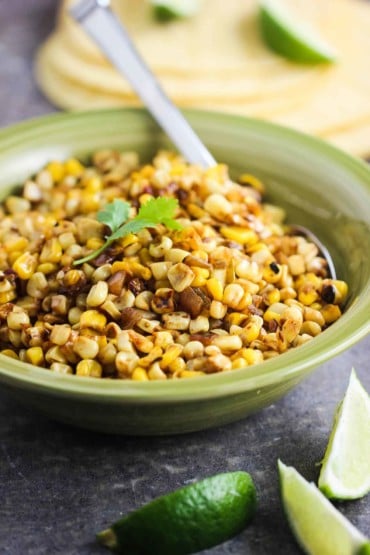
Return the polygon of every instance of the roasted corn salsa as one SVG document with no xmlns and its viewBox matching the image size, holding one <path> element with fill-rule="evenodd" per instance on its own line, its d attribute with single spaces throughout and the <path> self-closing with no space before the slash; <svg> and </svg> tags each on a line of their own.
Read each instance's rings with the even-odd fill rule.
<svg viewBox="0 0 370 555">
<path fill-rule="evenodd" d="M 316 246 L 301 236 L 290 235 L 284 230 L 282 209 L 263 202 L 263 184 L 252 175 L 242 175 L 238 184 L 230 180 L 226 166 L 221 165 L 205 170 L 187 164 L 176 154 L 160 151 L 150 164 L 140 165 L 137 154 L 132 152 L 98 151 L 86 166 L 76 159 L 53 161 L 23 184 L 21 194 L 7 197 L 0 210 L 0 348 L 3 354 L 61 374 L 142 381 L 192 377 L 237 369 L 257 364 L 310 341 L 340 317 L 347 290 L 346 282 L 328 278 L 326 259 L 321 257 Z M 182 229 L 169 230 L 165 225 L 144 228 L 115 241 L 98 256 L 82 264 L 77 261 L 102 246 L 110 230 L 97 220 L 97 213 L 118 198 L 130 203 L 130 219 L 151 199 L 162 196 L 177 198 L 176 220 Z"/>
</svg>

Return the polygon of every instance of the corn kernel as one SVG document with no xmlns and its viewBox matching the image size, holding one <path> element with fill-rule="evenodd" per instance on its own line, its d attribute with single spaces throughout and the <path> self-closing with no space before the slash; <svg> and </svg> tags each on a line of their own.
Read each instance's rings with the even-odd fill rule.
<svg viewBox="0 0 370 555">
<path fill-rule="evenodd" d="M 81 329 L 86 328 L 91 328 L 99 332 L 103 332 L 107 322 L 106 316 L 95 310 L 87 310 L 81 314 L 80 321 L 79 321 Z"/>
<path fill-rule="evenodd" d="M 184 370 L 179 373 L 179 377 L 182 378 L 191 378 L 198 377 L 206 375 L 205 372 L 201 371 L 191 370 Z"/>
<path fill-rule="evenodd" d="M 26 350 L 26 361 L 36 366 L 41 366 L 44 362 L 44 355 L 43 351 L 41 347 L 32 347 Z"/>
<path fill-rule="evenodd" d="M 64 171 L 66 175 L 71 175 L 77 177 L 78 177 L 82 174 L 84 170 L 84 166 L 82 165 L 80 161 L 74 158 L 71 158 L 64 162 Z"/>
<path fill-rule="evenodd" d="M 259 240 L 257 235 L 255 231 L 244 228 L 231 226 L 229 227 L 221 227 L 220 232 L 224 237 L 232 241 L 245 245 L 253 245 Z"/>
<path fill-rule="evenodd" d="M 55 264 L 50 262 L 44 262 L 46 263 L 39 264 L 36 269 L 37 273 L 41 273 L 45 275 L 51 274 L 51 273 L 55 272 L 58 268 L 59 267 Z"/>
<path fill-rule="evenodd" d="M 137 366 L 133 371 L 131 377 L 132 380 L 137 381 L 148 381 L 149 379 L 147 373 L 145 369 L 139 366 Z"/>
<path fill-rule="evenodd" d="M 53 181 L 55 182 L 59 182 L 64 176 L 65 172 L 63 163 L 62 163 L 58 161 L 52 161 L 47 164 L 45 169 L 48 171 L 51 176 Z"/>
<path fill-rule="evenodd" d="M 32 276 L 36 270 L 37 265 L 38 261 L 36 256 L 26 252 L 17 258 L 12 267 L 19 277 L 24 280 L 28 280 Z"/>
<path fill-rule="evenodd" d="M 219 301 L 221 302 L 223 298 L 223 287 L 222 283 L 218 280 L 216 278 L 212 277 L 213 278 L 208 279 L 206 283 L 206 286 L 208 291 L 212 296 L 214 300 Z"/>
<path fill-rule="evenodd" d="M 17 360 L 19 358 L 16 352 L 11 349 L 5 349 L 1 351 L 1 354 Z"/>
</svg>

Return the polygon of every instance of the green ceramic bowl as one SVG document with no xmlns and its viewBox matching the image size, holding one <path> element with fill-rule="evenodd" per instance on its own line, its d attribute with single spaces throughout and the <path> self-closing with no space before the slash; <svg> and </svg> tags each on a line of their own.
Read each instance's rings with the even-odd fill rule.
<svg viewBox="0 0 370 555">
<path fill-rule="evenodd" d="M 345 315 L 327 330 L 309 343 L 258 366 L 200 378 L 174 381 L 137 383 L 128 381 L 112 381 L 59 375 L 0 355 L 0 376 L 1 388 L 10 392 L 21 401 L 58 420 L 78 426 L 110 433 L 146 435 L 190 432 L 233 421 L 271 404 L 293 387 L 318 365 L 349 347 L 368 333 L 370 310 L 370 170 L 365 164 L 313 138 L 270 124 L 244 118 L 207 112 L 189 111 L 186 116 L 216 158 L 228 164 L 234 174 L 252 172 L 261 177 L 267 185 L 269 200 L 287 208 L 290 222 L 305 225 L 319 236 L 331 251 L 340 277 L 349 283 L 350 294 Z M 101 148 L 135 149 L 146 159 L 168 142 L 144 111 L 129 109 L 55 115 L 19 125 L 0 132 L 0 188 L 2 198 L 16 185 L 51 159 L 68 157 L 72 154 L 81 157 Z"/>
</svg>

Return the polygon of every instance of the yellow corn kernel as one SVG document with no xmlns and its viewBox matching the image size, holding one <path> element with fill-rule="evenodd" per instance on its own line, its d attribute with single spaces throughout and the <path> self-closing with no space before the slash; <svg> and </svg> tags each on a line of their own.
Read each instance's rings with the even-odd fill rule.
<svg viewBox="0 0 370 555">
<path fill-rule="evenodd" d="M 59 240 L 56 238 L 52 238 L 47 241 L 44 246 L 41 252 L 40 257 L 40 261 L 41 263 L 45 262 L 58 263 L 60 260 L 63 253 Z"/>
<path fill-rule="evenodd" d="M 249 365 L 257 364 L 263 362 L 263 353 L 260 351 L 255 349 L 249 348 L 243 348 L 241 352 L 242 357 L 247 363 Z"/>
<path fill-rule="evenodd" d="M 17 360 L 19 358 L 16 352 L 11 349 L 5 349 L 1 351 L 1 354 Z"/>
<path fill-rule="evenodd" d="M 100 206 L 100 196 L 99 192 L 92 193 L 86 190 L 81 193 L 80 202 L 80 211 L 84 214 L 88 214 L 92 212 L 96 212 Z"/>
<path fill-rule="evenodd" d="M 264 267 L 262 276 L 264 280 L 268 283 L 274 284 L 276 283 L 281 279 L 282 275 L 282 267 L 274 262 L 271 262 L 271 263 Z"/>
<path fill-rule="evenodd" d="M 84 170 L 84 166 L 82 165 L 80 161 L 74 158 L 71 158 L 64 162 L 64 171 L 66 175 L 71 175 L 77 177 L 78 177 L 82 174 Z"/>
<path fill-rule="evenodd" d="M 104 244 L 104 240 L 100 239 L 96 237 L 92 237 L 87 240 L 86 245 L 87 248 L 92 250 L 96 250 L 98 249 Z"/>
<path fill-rule="evenodd" d="M 12 267 L 19 277 L 24 280 L 28 280 L 33 274 L 36 270 L 37 264 L 37 257 L 27 252 L 26 252 L 17 258 Z"/>
<path fill-rule="evenodd" d="M 265 190 L 264 184 L 256 177 L 251 174 L 245 173 L 239 177 L 238 181 L 243 185 L 249 186 L 256 190 L 257 191 L 262 194 L 264 194 Z"/>
<path fill-rule="evenodd" d="M 258 237 L 255 231 L 244 228 L 233 226 L 228 227 L 221 227 L 220 232 L 224 237 L 232 241 L 234 241 L 240 244 L 247 245 L 252 245 L 258 242 Z"/>
<path fill-rule="evenodd" d="M 184 370 L 179 373 L 179 377 L 182 378 L 190 378 L 204 376 L 205 374 L 206 373 L 202 371 L 190 370 Z"/>
<path fill-rule="evenodd" d="M 268 291 L 264 296 L 264 302 L 269 305 L 280 302 L 280 290 L 276 288 L 271 291 Z"/>
<path fill-rule="evenodd" d="M 314 289 L 303 286 L 302 289 L 299 290 L 298 295 L 298 299 L 303 305 L 307 306 L 311 306 L 319 297 L 318 292 Z"/>
<path fill-rule="evenodd" d="M 173 176 L 179 176 L 183 175 L 186 169 L 186 165 L 182 163 L 178 162 L 172 165 L 169 171 L 170 175 Z"/>
<path fill-rule="evenodd" d="M 242 313 L 237 312 L 233 312 L 227 316 L 227 320 L 230 325 L 234 325 L 238 326 L 248 319 L 248 316 Z"/>
<path fill-rule="evenodd" d="M 236 309 L 244 298 L 245 294 L 244 290 L 241 285 L 237 284 L 228 284 L 225 288 L 223 296 L 223 303 L 231 307 L 232 308 Z"/>
<path fill-rule="evenodd" d="M 180 357 L 178 357 L 168 366 L 168 370 L 172 373 L 178 373 L 186 369 L 186 363 L 184 359 Z"/>
<path fill-rule="evenodd" d="M 106 316 L 102 314 L 96 310 L 87 310 L 81 314 L 80 321 L 80 329 L 87 328 L 91 328 L 95 330 L 100 332 L 104 331 L 105 325 L 106 327 L 107 320 Z"/>
<path fill-rule="evenodd" d="M 279 302 L 280 303 L 275 303 L 269 306 L 269 307 L 264 314 L 263 317 L 266 322 L 271 322 L 269 321 L 275 320 L 279 323 L 282 314 L 287 307 L 287 305 Z"/>
<path fill-rule="evenodd" d="M 200 287 L 205 286 L 209 277 L 209 271 L 208 269 L 196 267 L 192 266 L 192 270 L 195 275 L 191 283 L 191 286 L 196 287 Z"/>
<path fill-rule="evenodd" d="M 86 180 L 84 184 L 86 189 L 84 189 L 90 193 L 98 192 L 101 191 L 103 187 L 103 183 L 101 178 L 97 176 L 92 176 Z"/>
<path fill-rule="evenodd" d="M 145 204 L 154 198 L 153 197 L 153 196 L 149 194 L 145 193 L 141 195 L 140 194 L 139 199 L 140 205 L 144 205 Z"/>
<path fill-rule="evenodd" d="M 127 248 L 127 247 L 132 245 L 136 243 L 138 243 L 138 238 L 133 234 L 131 233 L 126 236 L 120 239 L 119 242 L 120 246 L 124 247 L 122 248 Z"/>
<path fill-rule="evenodd" d="M 56 182 L 60 181 L 64 176 L 65 172 L 63 163 L 58 161 L 51 161 L 51 162 L 47 164 L 45 169 L 49 172 L 51 176 L 53 181 Z"/>
<path fill-rule="evenodd" d="M 239 356 L 233 360 L 232 363 L 232 369 L 236 369 L 245 368 L 246 364 L 247 364 L 245 359 Z"/>
<path fill-rule="evenodd" d="M 187 210 L 188 212 L 193 218 L 198 219 L 199 219 L 205 216 L 207 214 L 206 213 L 202 208 L 195 204 L 191 203 L 187 206 Z"/>
<path fill-rule="evenodd" d="M 263 320 L 260 316 L 252 315 L 248 324 L 244 328 L 241 337 L 242 341 L 248 344 L 256 340 L 259 336 L 263 324 Z"/>
<path fill-rule="evenodd" d="M 37 272 L 41 272 L 43 274 L 47 275 L 56 271 L 58 268 L 57 264 L 56 264 L 49 262 L 44 262 L 46 263 L 39 264 L 36 269 Z"/>
<path fill-rule="evenodd" d="M 4 304 L 13 300 L 16 298 L 16 293 L 14 289 L 11 289 L 11 290 L 3 292 L 0 293 L 0 304 Z"/>
<path fill-rule="evenodd" d="M 341 315 L 341 311 L 338 305 L 330 304 L 321 308 L 321 314 L 323 315 L 326 324 L 330 324 L 337 320 Z"/>
<path fill-rule="evenodd" d="M 348 286 L 346 282 L 341 280 L 334 280 L 333 283 L 334 285 L 337 289 L 340 295 L 340 302 L 343 302 L 346 298 L 348 294 Z"/>
<path fill-rule="evenodd" d="M 43 351 L 41 347 L 32 347 L 26 350 L 26 361 L 36 366 L 41 366 L 44 362 L 44 355 Z"/>
<path fill-rule="evenodd" d="M 223 286 L 221 282 L 215 278 L 211 278 L 207 280 L 206 285 L 208 292 L 210 293 L 214 300 L 219 301 L 221 302 L 223 298 Z"/>
<path fill-rule="evenodd" d="M 80 361 L 77 365 L 76 370 L 76 375 L 85 377 L 85 376 L 101 378 L 102 374 L 102 367 L 100 363 L 94 360 L 90 359 L 85 359 Z"/>
<path fill-rule="evenodd" d="M 26 249 L 29 243 L 27 239 L 24 237 L 15 237 L 8 239 L 8 237 L 4 243 L 4 247 L 7 252 L 10 253 L 15 251 L 22 252 Z"/>
<path fill-rule="evenodd" d="M 165 368 L 171 365 L 181 354 L 183 350 L 183 346 L 178 344 L 172 344 L 167 347 L 167 348 L 160 362 L 160 367 Z"/>
<path fill-rule="evenodd" d="M 133 371 L 131 377 L 132 380 L 137 381 L 148 381 L 149 379 L 147 373 L 145 369 L 139 366 L 137 366 Z"/>
<path fill-rule="evenodd" d="M 223 319 L 226 314 L 227 310 L 227 306 L 222 303 L 218 301 L 213 300 L 211 303 L 210 308 L 210 315 L 212 318 L 219 319 Z"/>
</svg>

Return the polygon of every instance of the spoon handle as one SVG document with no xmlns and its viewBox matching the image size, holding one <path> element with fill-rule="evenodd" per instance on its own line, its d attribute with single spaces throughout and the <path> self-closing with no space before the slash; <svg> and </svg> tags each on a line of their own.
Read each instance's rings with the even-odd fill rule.
<svg viewBox="0 0 370 555">
<path fill-rule="evenodd" d="M 187 161 L 205 168 L 210 167 L 216 164 L 215 160 L 181 113 L 173 104 L 139 54 L 126 31 L 109 7 L 111 0 L 82 0 L 71 8 L 70 12 L 73 18 L 82 25 L 85 30 L 98 45 L 115 67 L 124 75 L 157 122 Z"/>
</svg>

